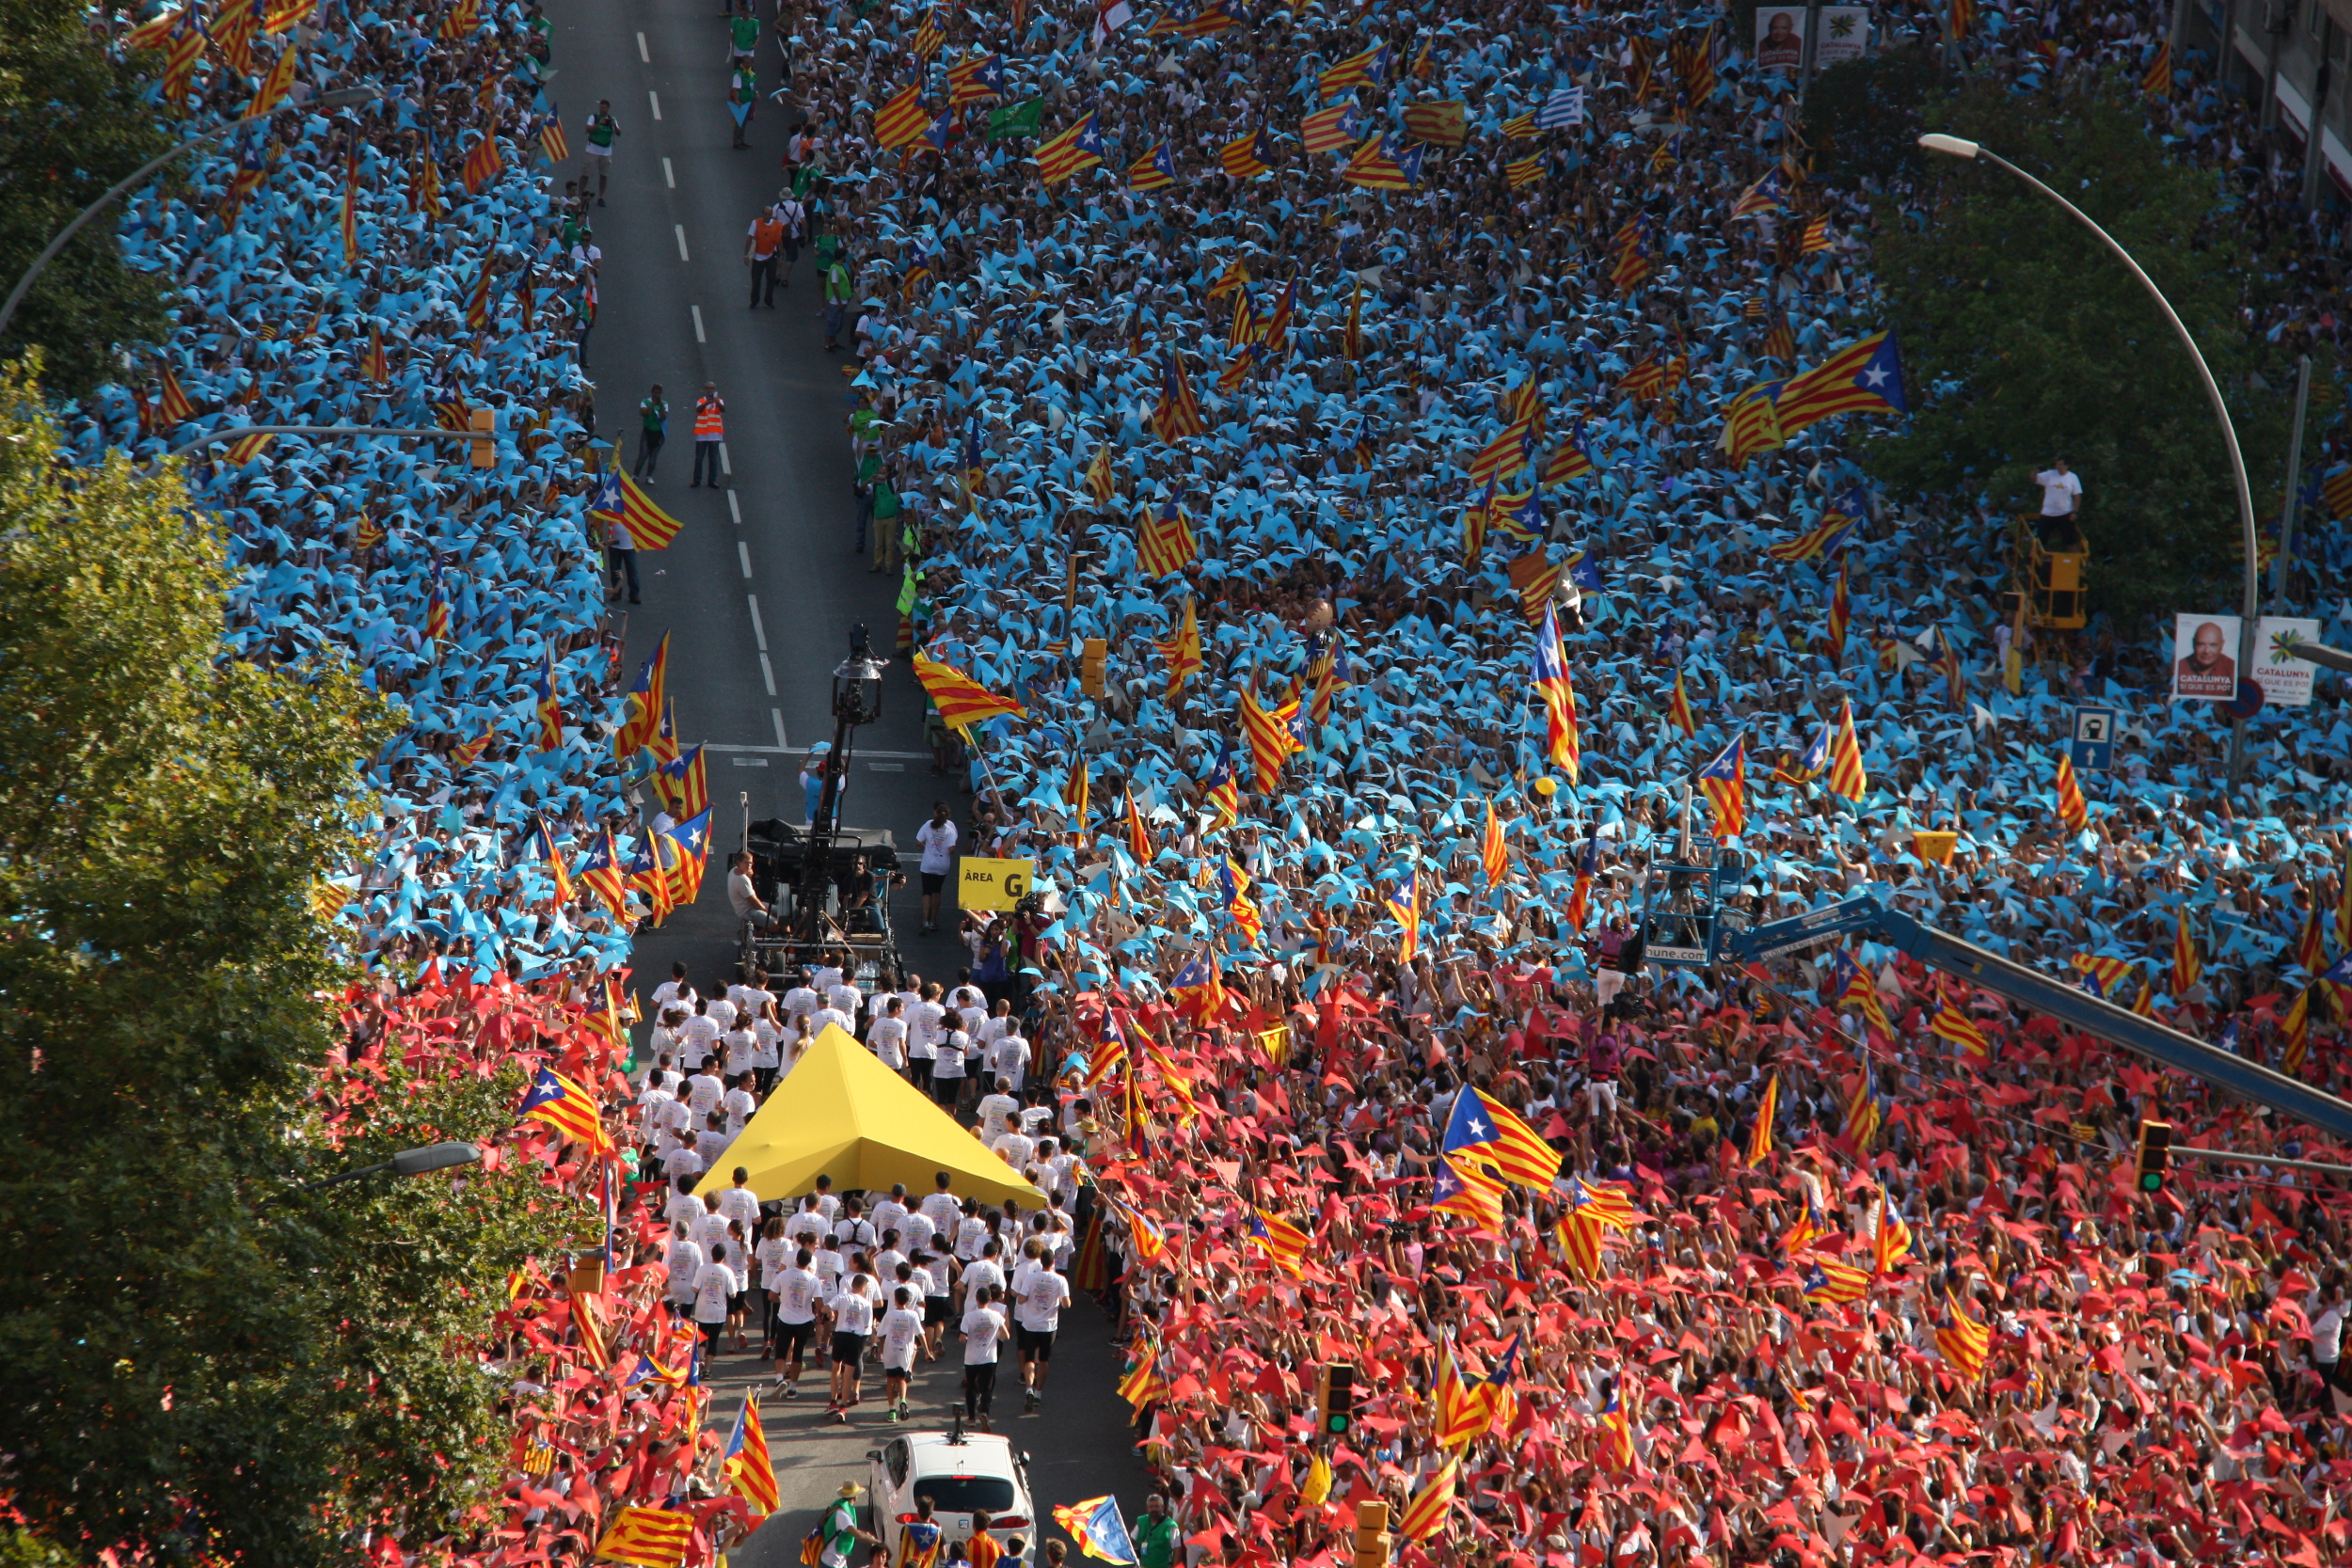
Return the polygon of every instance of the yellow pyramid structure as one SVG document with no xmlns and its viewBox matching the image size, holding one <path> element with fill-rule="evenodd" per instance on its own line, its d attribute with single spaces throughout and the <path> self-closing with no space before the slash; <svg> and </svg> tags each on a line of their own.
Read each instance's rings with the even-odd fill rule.
<svg viewBox="0 0 2352 1568">
<path fill-rule="evenodd" d="M 725 1186 L 739 1165 L 748 1171 L 748 1185 L 764 1199 L 793 1199 L 813 1189 L 818 1175 L 830 1176 L 834 1192 L 886 1192 L 898 1182 L 917 1197 L 934 1191 L 936 1172 L 946 1171 L 955 1195 L 999 1202 L 1010 1198 L 1042 1206 L 1045 1196 L 916 1088 L 889 1069 L 847 1032 L 832 1024 L 816 1039 L 729 1148 L 710 1176 Z"/>
</svg>

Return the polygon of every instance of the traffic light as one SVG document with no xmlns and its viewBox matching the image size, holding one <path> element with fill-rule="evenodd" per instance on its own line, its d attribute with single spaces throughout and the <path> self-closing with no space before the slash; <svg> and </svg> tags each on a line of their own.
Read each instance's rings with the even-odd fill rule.
<svg viewBox="0 0 2352 1568">
<path fill-rule="evenodd" d="M 1105 639 L 1090 638 L 1083 640 L 1080 672 L 1082 690 L 1087 696 L 1103 697 L 1107 689 L 1105 668 L 1107 645 Z"/>
<path fill-rule="evenodd" d="M 2172 1136 L 2171 1123 L 2143 1118 L 2139 1125 L 2136 1163 L 2137 1190 L 2148 1195 L 2164 1191 Z"/>
<path fill-rule="evenodd" d="M 1333 1436 L 1347 1436 L 1352 1431 L 1356 1369 L 1350 1362 L 1327 1363 L 1319 1372 L 1317 1397 L 1321 1433 Z"/>
<path fill-rule="evenodd" d="M 486 406 L 469 409 L 469 429 L 477 434 L 469 443 L 470 467 L 479 469 L 494 467 L 496 461 L 494 434 L 496 417 L 495 410 Z"/>
<path fill-rule="evenodd" d="M 1390 1559 L 1390 1539 L 1386 1531 L 1388 1521 L 1388 1503 L 1378 1500 L 1369 1500 L 1358 1503 L 1355 1530 L 1354 1568 L 1387 1568 Z"/>
</svg>

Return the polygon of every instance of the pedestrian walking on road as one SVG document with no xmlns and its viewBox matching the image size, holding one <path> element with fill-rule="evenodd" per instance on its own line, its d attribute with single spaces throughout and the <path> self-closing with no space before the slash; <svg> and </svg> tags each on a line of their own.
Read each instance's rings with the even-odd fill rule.
<svg viewBox="0 0 2352 1568">
<path fill-rule="evenodd" d="M 954 854 L 960 835 L 946 800 L 934 801 L 933 816 L 915 831 L 915 839 L 922 851 L 920 864 L 922 925 L 921 934 L 931 934 L 937 927 L 943 891 L 948 875 L 954 870 Z"/>
<path fill-rule="evenodd" d="M 585 127 L 585 152 L 593 159 L 597 178 L 596 205 L 603 207 L 615 138 L 619 129 L 612 114 L 610 102 L 600 100 L 596 111 L 588 117 Z"/>
<path fill-rule="evenodd" d="M 748 150 L 750 146 L 745 134 L 755 106 L 757 92 L 755 74 L 747 61 L 739 62 L 732 75 L 727 99 L 727 103 L 734 124 L 732 149 Z"/>
<path fill-rule="evenodd" d="M 787 187 L 780 191 L 774 209 L 784 228 L 779 271 L 780 286 L 788 289 L 801 245 L 807 233 L 806 211 Z"/>
<path fill-rule="evenodd" d="M 836 251 L 824 270 L 824 308 L 825 351 L 831 353 L 840 351 L 839 339 L 854 290 L 854 283 L 849 269 Z"/>
<path fill-rule="evenodd" d="M 723 399 L 719 396 L 714 382 L 707 382 L 695 404 L 694 428 L 694 457 L 690 488 L 704 484 L 707 470 L 708 486 L 717 488 L 721 477 L 720 451 L 723 439 Z"/>
<path fill-rule="evenodd" d="M 618 514 L 597 514 L 604 518 L 608 574 L 608 598 L 618 600 L 625 579 L 629 605 L 642 603 L 634 541 L 623 516 Z"/>
<path fill-rule="evenodd" d="M 771 309 L 774 308 L 773 293 L 776 288 L 779 255 L 787 242 L 787 226 L 778 205 L 772 205 L 751 223 L 746 238 L 745 260 L 751 271 L 751 290 L 750 308 L 757 309 L 764 303 Z"/>
<path fill-rule="evenodd" d="M 669 412 L 660 384 L 652 384 L 648 396 L 640 403 L 641 429 L 640 441 L 632 470 L 634 477 L 649 483 L 653 483 L 660 451 L 666 442 L 666 424 Z"/>
</svg>

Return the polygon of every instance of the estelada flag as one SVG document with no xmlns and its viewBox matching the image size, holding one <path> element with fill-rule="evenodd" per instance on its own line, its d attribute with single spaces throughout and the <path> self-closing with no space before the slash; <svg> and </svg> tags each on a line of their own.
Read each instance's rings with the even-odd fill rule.
<svg viewBox="0 0 2352 1568">
<path fill-rule="evenodd" d="M 1051 186 L 1102 163 L 1103 148 L 1096 112 L 1091 111 L 1039 147 L 1035 155 L 1042 181 Z"/>
<path fill-rule="evenodd" d="M 572 1139 L 600 1149 L 610 1149 L 611 1141 L 601 1122 L 599 1108 L 594 1097 L 579 1085 L 543 1065 L 517 1111 L 517 1119 L 536 1120 Z"/>
<path fill-rule="evenodd" d="M 949 665 L 918 653 L 914 656 L 914 670 L 947 726 L 961 730 L 1004 714 L 1025 718 L 1025 708 L 1010 699 L 997 696 Z"/>
<path fill-rule="evenodd" d="M 247 107 L 244 118 L 251 119 L 273 112 L 291 91 L 298 63 L 298 47 L 290 41 L 282 49 Z"/>
<path fill-rule="evenodd" d="M 541 125 L 539 134 L 542 152 L 551 165 L 560 165 L 568 160 L 570 153 L 567 136 L 556 105 L 550 102 L 549 110 Z"/>
<path fill-rule="evenodd" d="M 592 515 L 622 523 L 636 549 L 656 550 L 669 547 L 682 529 L 682 523 L 653 503 L 622 465 L 616 463 L 610 468 L 591 508 Z"/>
<path fill-rule="evenodd" d="M 1991 1332 L 1988 1326 L 1968 1317 L 1956 1298 L 1947 1296 L 1950 1323 L 1934 1330 L 1933 1338 L 1938 1352 L 1965 1381 L 1974 1382 L 1984 1374 L 1991 1343 Z"/>
<path fill-rule="evenodd" d="M 612 1523 L 595 1545 L 596 1558 L 628 1564 L 635 1568 L 681 1568 L 693 1537 L 693 1515 L 686 1511 L 625 1506 L 613 1515 Z"/>
<path fill-rule="evenodd" d="M 1776 400 L 1780 427 L 1785 439 L 1824 420 L 1847 412 L 1908 412 L 1897 340 L 1891 329 L 1876 333 L 1842 349 L 1820 365 L 1789 379 Z"/>
<path fill-rule="evenodd" d="M 1341 104 L 1316 111 L 1305 117 L 1301 123 L 1302 149 L 1311 155 L 1347 150 L 1354 143 L 1353 105 Z"/>
<path fill-rule="evenodd" d="M 722 1468 L 722 1490 L 743 1497 L 758 1515 L 773 1514 L 780 1508 L 780 1497 L 755 1395 L 747 1397 L 739 1413 L 724 1451 Z"/>
</svg>

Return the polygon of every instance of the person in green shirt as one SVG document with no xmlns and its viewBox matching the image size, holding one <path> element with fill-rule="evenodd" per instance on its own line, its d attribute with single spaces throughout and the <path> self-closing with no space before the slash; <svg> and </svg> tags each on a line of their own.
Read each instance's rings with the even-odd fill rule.
<svg viewBox="0 0 2352 1568">
<path fill-rule="evenodd" d="M 652 384 L 648 396 L 640 403 L 641 438 L 632 470 L 634 477 L 650 482 L 653 478 L 660 452 L 666 441 L 666 421 L 669 413 L 661 384 Z"/>
<path fill-rule="evenodd" d="M 739 2 L 738 8 L 729 24 L 731 45 L 731 63 L 749 69 L 755 51 L 760 30 L 759 22 L 752 15 L 747 4 Z"/>
<path fill-rule="evenodd" d="M 822 1543 L 820 1560 L 821 1568 L 845 1568 L 860 1542 L 879 1545 L 879 1538 L 858 1527 L 857 1497 L 863 1490 L 856 1482 L 845 1482 L 818 1526 Z"/>
<path fill-rule="evenodd" d="M 599 101 L 597 108 L 588 119 L 585 127 L 585 150 L 597 173 L 596 205 L 604 206 L 614 141 L 619 131 L 611 111 L 610 101 Z"/>
<path fill-rule="evenodd" d="M 855 286 L 850 271 L 836 252 L 835 257 L 823 268 L 825 309 L 825 352 L 840 352 L 839 340 Z"/>
<path fill-rule="evenodd" d="M 1132 1537 L 1137 1555 L 1138 1568 L 1171 1568 L 1175 1560 L 1177 1542 L 1176 1523 L 1168 1513 L 1165 1497 L 1154 1493 L 1147 1501 L 1147 1513 L 1137 1523 Z"/>
</svg>

